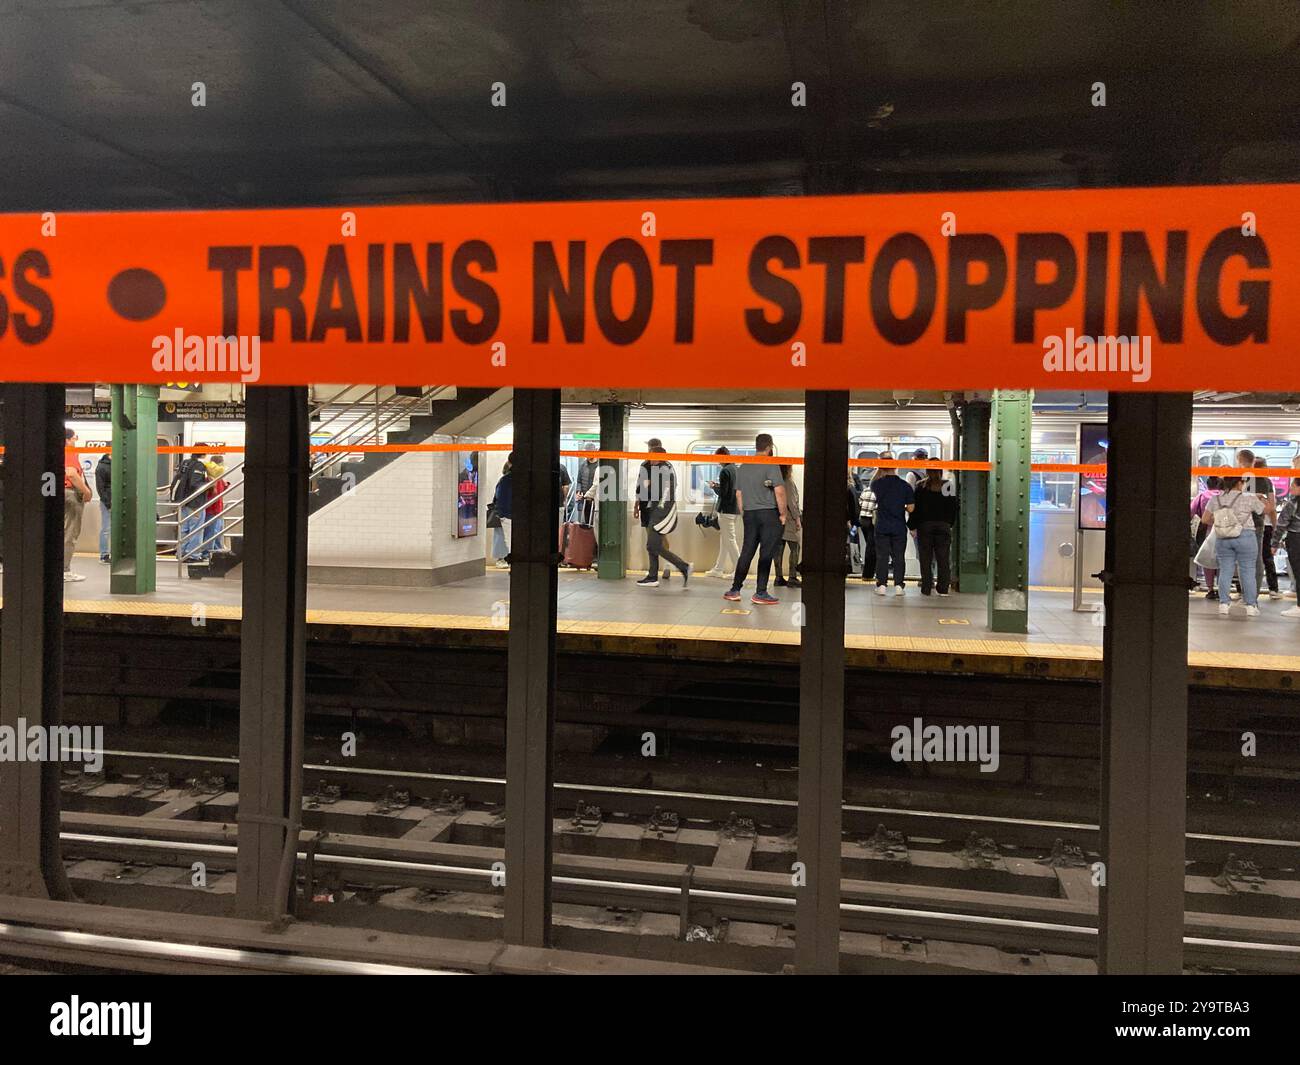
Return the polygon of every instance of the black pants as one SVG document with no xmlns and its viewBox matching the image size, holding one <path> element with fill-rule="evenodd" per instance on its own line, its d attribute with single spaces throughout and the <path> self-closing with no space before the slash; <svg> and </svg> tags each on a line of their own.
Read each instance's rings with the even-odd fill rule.
<svg viewBox="0 0 1300 1065">
<path fill-rule="evenodd" d="M 790 541 L 783 538 L 778 545 L 775 562 L 776 575 L 778 580 L 784 579 L 783 566 L 783 561 L 786 550 L 788 549 L 790 560 L 789 566 L 790 574 L 790 579 L 794 580 L 798 578 L 798 570 L 800 555 L 800 541 Z"/>
<path fill-rule="evenodd" d="M 862 578 L 864 582 L 874 578 L 876 569 L 876 552 L 874 528 L 874 522 L 870 519 L 860 519 L 859 524 L 862 534 Z"/>
<path fill-rule="evenodd" d="M 889 568 L 892 559 L 894 574 L 894 584 L 901 588 L 905 583 L 905 554 L 907 535 L 906 531 L 894 533 L 882 532 L 877 528 L 875 535 L 876 569 L 876 583 L 883 587 L 888 581 Z"/>
<path fill-rule="evenodd" d="M 1272 526 L 1265 526 L 1263 538 L 1261 544 L 1265 575 L 1269 592 L 1274 593 L 1279 591 L 1278 576 L 1273 555 L 1272 538 L 1274 530 Z"/>
<path fill-rule="evenodd" d="M 687 568 L 687 563 L 678 556 L 670 551 L 664 543 L 664 536 L 658 532 L 651 526 L 647 526 L 646 531 L 647 536 L 648 576 L 652 579 L 658 579 L 659 573 L 659 560 L 661 556 L 667 563 L 676 567 L 685 575 Z"/>
<path fill-rule="evenodd" d="M 1288 531 L 1285 536 L 1285 543 L 1292 580 L 1292 591 L 1295 595 L 1300 587 L 1300 531 Z"/>
<path fill-rule="evenodd" d="M 760 510 L 746 510 L 743 515 L 743 537 L 741 553 L 733 579 L 732 592 L 738 592 L 746 579 L 754 554 L 759 553 L 756 594 L 765 594 L 768 589 L 768 581 L 772 564 L 782 540 L 782 527 L 777 509 L 771 508 Z"/>
<path fill-rule="evenodd" d="M 952 526 L 943 521 L 929 521 L 921 524 L 918 530 L 918 548 L 921 572 L 921 590 L 923 594 L 930 594 L 932 577 L 932 564 L 937 564 L 938 576 L 937 581 L 939 593 L 946 594 L 949 590 L 951 575 L 951 548 Z"/>
</svg>

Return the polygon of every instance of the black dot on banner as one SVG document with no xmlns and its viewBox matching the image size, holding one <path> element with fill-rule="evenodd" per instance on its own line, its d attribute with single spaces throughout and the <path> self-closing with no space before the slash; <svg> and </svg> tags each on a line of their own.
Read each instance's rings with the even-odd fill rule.
<svg viewBox="0 0 1300 1065">
<path fill-rule="evenodd" d="M 121 271 L 110 280 L 107 293 L 109 304 L 119 316 L 132 321 L 142 321 L 153 317 L 161 311 L 166 301 L 166 289 L 161 279 L 151 271 L 143 268 L 130 268 Z"/>
</svg>

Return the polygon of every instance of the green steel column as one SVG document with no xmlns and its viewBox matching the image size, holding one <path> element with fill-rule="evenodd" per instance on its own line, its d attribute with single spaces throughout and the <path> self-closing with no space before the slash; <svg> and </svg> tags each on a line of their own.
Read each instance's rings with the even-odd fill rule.
<svg viewBox="0 0 1300 1065">
<path fill-rule="evenodd" d="M 625 575 L 625 533 L 627 516 L 622 481 L 623 460 L 601 459 L 598 474 L 598 575 L 600 579 L 621 580 Z M 622 451 L 627 449 L 628 408 L 626 404 L 601 404 L 599 408 L 600 446 L 601 451 Z"/>
<path fill-rule="evenodd" d="M 1001 390 L 995 392 L 992 407 L 993 469 L 990 475 L 989 540 L 992 548 L 988 594 L 989 628 L 995 632 L 1028 633 L 1028 561 L 1032 391 Z"/>
<path fill-rule="evenodd" d="M 111 594 L 142 594 L 156 591 L 156 519 L 157 423 L 158 387 L 147 385 L 111 385 L 112 446 L 112 484 L 110 553 L 111 559 L 110 588 Z"/>
<path fill-rule="evenodd" d="M 987 473 L 966 471 L 958 474 L 959 521 L 958 560 L 958 588 L 963 593 L 986 594 L 989 586 L 988 509 L 990 478 Z M 989 451 L 990 404 L 984 401 L 966 402 L 962 410 L 960 457 L 962 461 L 988 461 Z"/>
</svg>

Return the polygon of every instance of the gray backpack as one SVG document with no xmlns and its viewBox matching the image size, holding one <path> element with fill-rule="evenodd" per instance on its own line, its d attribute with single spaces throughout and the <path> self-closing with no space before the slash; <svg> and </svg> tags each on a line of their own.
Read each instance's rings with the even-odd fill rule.
<svg viewBox="0 0 1300 1065">
<path fill-rule="evenodd" d="M 1243 530 L 1242 522 L 1227 500 L 1227 493 L 1216 498 L 1217 506 L 1214 512 L 1213 529 L 1218 539 L 1234 539 L 1239 537 Z M 1236 497 L 1241 499 L 1241 492 L 1237 491 Z"/>
</svg>

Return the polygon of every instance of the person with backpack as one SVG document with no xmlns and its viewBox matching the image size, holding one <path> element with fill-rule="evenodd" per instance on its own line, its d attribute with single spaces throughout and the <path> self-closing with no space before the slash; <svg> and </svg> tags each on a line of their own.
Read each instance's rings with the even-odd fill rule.
<svg viewBox="0 0 1300 1065">
<path fill-rule="evenodd" d="M 494 551 L 498 551 L 496 565 L 497 569 L 509 569 L 512 516 L 512 504 L 513 492 L 512 469 L 516 455 L 512 450 L 504 464 L 502 475 L 496 485 L 491 505 L 500 524 L 499 530 L 502 541 L 494 547 Z"/>
<path fill-rule="evenodd" d="M 685 589 L 691 576 L 692 566 L 668 549 L 666 537 L 675 528 L 677 519 L 675 470 L 669 461 L 646 459 L 638 469 L 634 513 L 645 530 L 648 567 L 646 576 L 635 583 L 642 587 L 657 587 L 659 583 L 659 561 L 661 557 L 681 572 Z M 647 443 L 648 451 L 663 455 L 666 451 L 658 438 L 652 438 Z"/>
<path fill-rule="evenodd" d="M 111 525 L 111 454 L 105 453 L 98 462 L 95 471 L 95 486 L 98 499 L 101 520 L 99 536 L 99 550 L 101 563 L 110 563 Z"/>
<path fill-rule="evenodd" d="M 194 560 L 201 538 L 198 531 L 203 522 L 206 505 L 205 495 L 199 493 L 209 481 L 203 453 L 194 452 L 178 465 L 171 484 L 171 502 L 181 504 L 178 510 L 177 557 L 181 561 Z"/>
<path fill-rule="evenodd" d="M 1230 582 L 1233 568 L 1237 569 L 1247 616 L 1258 616 L 1258 583 L 1256 569 L 1259 547 L 1254 528 L 1254 516 L 1263 514 L 1266 505 L 1258 495 L 1242 492 L 1242 476 L 1224 477 L 1222 493 L 1207 503 L 1203 520 L 1214 529 L 1220 577 L 1220 593 L 1219 614 L 1230 614 L 1231 604 L 1225 593 Z"/>
</svg>

